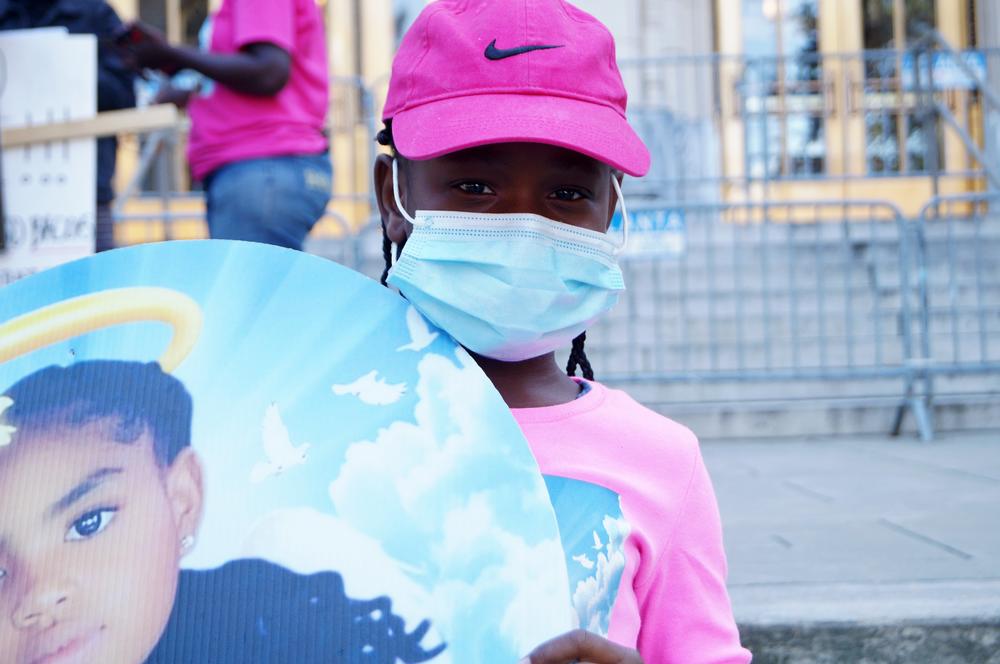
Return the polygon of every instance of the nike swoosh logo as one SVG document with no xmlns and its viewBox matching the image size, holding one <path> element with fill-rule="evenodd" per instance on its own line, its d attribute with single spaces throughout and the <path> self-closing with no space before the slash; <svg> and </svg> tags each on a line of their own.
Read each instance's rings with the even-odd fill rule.
<svg viewBox="0 0 1000 664">
<path fill-rule="evenodd" d="M 506 49 L 500 49 L 496 47 L 496 39 L 494 39 L 487 47 L 484 53 L 485 57 L 492 61 L 496 61 L 534 51 L 560 48 L 564 45 L 529 45 Z"/>
</svg>

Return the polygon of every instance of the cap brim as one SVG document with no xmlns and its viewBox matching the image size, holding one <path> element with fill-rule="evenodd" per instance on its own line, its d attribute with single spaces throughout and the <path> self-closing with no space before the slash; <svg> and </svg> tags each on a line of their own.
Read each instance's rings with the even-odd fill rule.
<svg viewBox="0 0 1000 664">
<path fill-rule="evenodd" d="M 570 98 L 537 95 L 508 93 L 473 95 L 439 100 L 398 112 L 391 120 L 395 148 L 406 158 L 417 160 L 431 159 L 451 152 L 483 145 L 510 142 L 544 143 L 580 152 L 635 177 L 645 176 L 650 164 L 650 155 L 642 141 L 624 118 L 609 107 Z"/>
</svg>

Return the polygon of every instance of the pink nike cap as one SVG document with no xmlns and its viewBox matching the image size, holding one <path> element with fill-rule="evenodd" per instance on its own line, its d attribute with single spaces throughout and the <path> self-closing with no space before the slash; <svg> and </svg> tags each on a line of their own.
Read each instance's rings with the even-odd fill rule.
<svg viewBox="0 0 1000 664">
<path fill-rule="evenodd" d="M 626 119 L 627 94 L 616 61 L 614 40 L 606 27 L 590 15 L 562 0 L 438 0 L 425 7 L 403 39 L 393 65 L 383 120 L 391 120 L 395 148 L 406 158 L 421 160 L 480 145 L 505 142 L 529 142 L 551 144 L 586 154 L 633 176 L 642 176 L 649 170 L 650 153 Z"/>
</svg>

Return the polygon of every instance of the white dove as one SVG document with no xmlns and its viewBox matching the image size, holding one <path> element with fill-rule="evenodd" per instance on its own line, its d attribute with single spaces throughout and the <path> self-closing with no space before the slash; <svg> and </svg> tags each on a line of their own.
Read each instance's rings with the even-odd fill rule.
<svg viewBox="0 0 1000 664">
<path fill-rule="evenodd" d="M 426 320 L 423 317 L 412 305 L 407 309 L 406 322 L 411 341 L 397 348 L 397 352 L 406 350 L 417 351 L 421 351 L 431 344 L 438 336 L 438 332 L 431 332 Z"/>
<path fill-rule="evenodd" d="M 258 483 L 271 477 L 279 475 L 294 467 L 305 463 L 310 443 L 304 443 L 298 446 L 293 446 L 287 429 L 282 419 L 277 404 L 272 403 L 266 409 L 262 423 L 261 430 L 263 446 L 267 461 L 259 462 L 253 467 L 250 477 L 251 482 Z"/>
<path fill-rule="evenodd" d="M 4 447 L 8 445 L 12 442 L 12 436 L 16 431 L 16 427 L 8 425 L 0 424 L 0 447 Z M 0 415 L 1 415 L 14 404 L 13 400 L 9 397 L 5 396 L 0 396 Z"/>
<path fill-rule="evenodd" d="M 384 378 L 378 378 L 377 370 L 373 370 L 349 384 L 335 385 L 331 388 L 334 394 L 339 395 L 352 394 L 363 402 L 370 405 L 387 405 L 397 402 L 406 391 L 406 383 L 387 384 Z"/>
<path fill-rule="evenodd" d="M 593 549 L 599 551 L 604 548 L 603 544 L 597 532 L 593 531 L 594 544 Z"/>
<path fill-rule="evenodd" d="M 572 556 L 572 559 L 578 563 L 583 567 L 588 570 L 593 569 L 595 564 L 586 554 L 581 554 Z"/>
</svg>

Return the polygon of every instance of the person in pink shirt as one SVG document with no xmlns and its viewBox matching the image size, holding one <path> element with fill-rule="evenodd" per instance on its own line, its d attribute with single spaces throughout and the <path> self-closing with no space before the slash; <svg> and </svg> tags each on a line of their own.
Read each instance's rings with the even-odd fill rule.
<svg viewBox="0 0 1000 664">
<path fill-rule="evenodd" d="M 377 158 L 374 175 L 383 228 L 384 284 L 395 286 L 421 313 L 469 350 L 512 410 L 546 478 L 567 556 L 579 629 L 539 646 L 522 661 L 534 664 L 589 662 L 600 664 L 747 664 L 751 654 L 741 646 L 725 584 L 726 566 L 717 502 L 694 433 L 638 404 L 625 394 L 596 383 L 584 350 L 586 327 L 612 307 L 625 287 L 617 257 L 627 238 L 607 232 L 617 205 L 628 220 L 619 184 L 624 175 L 641 176 L 649 169 L 650 153 L 626 120 L 626 92 L 616 63 L 613 39 L 602 23 L 563 0 L 440 0 L 427 6 L 403 39 L 394 61 L 379 141 L 393 153 Z M 572 345 L 567 371 L 557 366 L 554 351 Z"/>
<path fill-rule="evenodd" d="M 325 123 L 328 104 L 327 56 L 322 16 L 314 0 L 284 0 L 280 2 L 255 2 L 251 0 L 225 0 L 212 19 L 209 51 L 169 44 L 158 31 L 140 23 L 130 24 L 124 47 L 135 66 L 171 72 L 191 68 L 215 82 L 205 95 L 173 89 L 159 97 L 189 108 L 191 123 L 188 156 L 193 176 L 205 184 L 208 227 L 213 238 L 248 240 L 299 249 L 310 229 L 325 211 L 332 187 Z"/>
</svg>

